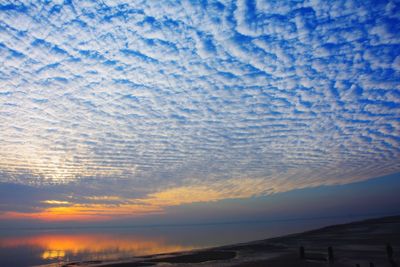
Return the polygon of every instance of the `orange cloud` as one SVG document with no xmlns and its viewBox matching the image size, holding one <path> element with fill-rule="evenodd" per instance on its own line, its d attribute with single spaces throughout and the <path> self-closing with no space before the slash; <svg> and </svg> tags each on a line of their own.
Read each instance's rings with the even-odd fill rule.
<svg viewBox="0 0 400 267">
<path fill-rule="evenodd" d="M 116 217 L 127 216 L 135 216 L 153 213 L 160 213 L 162 210 L 158 207 L 146 205 L 127 204 L 121 205 L 90 204 L 89 204 L 73 204 L 69 205 L 59 206 L 47 208 L 39 212 L 33 213 L 11 212 L 7 212 L 0 216 L 0 218 L 13 219 L 35 219 L 47 221 L 77 221 L 100 220 L 109 220 Z"/>
<path fill-rule="evenodd" d="M 130 217 L 148 214 L 158 213 L 162 213 L 165 207 L 202 202 L 212 202 L 225 199 L 244 198 L 268 194 L 268 183 L 262 179 L 231 179 L 226 181 L 216 182 L 209 184 L 201 184 L 169 188 L 150 194 L 144 198 L 139 198 L 124 199 L 118 196 L 96 196 L 84 197 L 96 203 L 83 204 L 70 202 L 61 200 L 46 200 L 41 202 L 52 206 L 35 213 L 8 212 L 1 216 L 5 218 L 26 218 L 43 220 L 48 221 L 70 221 L 75 220 L 79 221 L 92 220 L 108 220 L 117 217 Z"/>
</svg>

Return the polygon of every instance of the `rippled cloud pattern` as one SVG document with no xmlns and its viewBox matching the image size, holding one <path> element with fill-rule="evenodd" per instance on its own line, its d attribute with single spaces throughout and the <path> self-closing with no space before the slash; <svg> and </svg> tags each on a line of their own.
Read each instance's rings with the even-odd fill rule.
<svg viewBox="0 0 400 267">
<path fill-rule="evenodd" d="M 256 196 L 313 186 L 348 183 L 400 171 L 400 1 L 318 1 L 269 1 L 265 0 L 233 1 L 64 1 L 0 1 L 0 182 L 40 186 L 57 185 L 90 187 L 94 196 L 106 192 L 146 203 L 150 198 L 169 203 L 165 196 L 176 191 L 181 200 L 177 203 L 191 203 L 190 191 L 195 193 L 194 201 L 203 201 Z"/>
</svg>

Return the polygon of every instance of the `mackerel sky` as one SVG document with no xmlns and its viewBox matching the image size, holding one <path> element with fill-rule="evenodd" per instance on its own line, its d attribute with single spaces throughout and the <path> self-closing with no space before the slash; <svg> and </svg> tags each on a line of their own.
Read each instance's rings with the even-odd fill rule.
<svg viewBox="0 0 400 267">
<path fill-rule="evenodd" d="M 12 185 L 38 190 L 47 189 L 27 204 L 3 201 L 0 211 L 5 216 L 18 216 L 51 213 L 58 214 L 72 207 L 71 214 L 91 215 L 128 214 L 162 212 L 165 207 L 191 203 L 263 196 L 302 188 L 349 183 L 400 172 L 400 1 L 319 0 L 295 1 L 250 0 L 246 1 L 67 1 L 0 1 L 0 188 Z"/>
</svg>

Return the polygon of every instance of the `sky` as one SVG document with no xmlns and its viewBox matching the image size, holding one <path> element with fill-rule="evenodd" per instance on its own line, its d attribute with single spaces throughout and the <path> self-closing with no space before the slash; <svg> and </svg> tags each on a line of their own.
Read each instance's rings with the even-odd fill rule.
<svg viewBox="0 0 400 267">
<path fill-rule="evenodd" d="M 400 1 L 313 0 L 307 1 L 240 0 L 202 1 L 1 1 L 0 5 L 0 154 L 0 219 L 4 221 L 104 221 L 118 219 L 158 218 L 166 221 L 177 212 L 180 219 L 191 210 L 201 210 L 202 219 L 222 220 L 257 217 L 260 212 L 286 215 L 321 215 L 328 202 L 333 206 L 352 204 L 356 213 L 361 204 L 351 197 L 363 191 L 363 204 L 385 204 L 375 206 L 375 212 L 398 204 L 391 189 L 400 187 Z M 289 206 L 324 198 L 314 205 L 306 204 L 296 210 Z M 194 211 L 189 217 L 199 218 Z"/>
</svg>

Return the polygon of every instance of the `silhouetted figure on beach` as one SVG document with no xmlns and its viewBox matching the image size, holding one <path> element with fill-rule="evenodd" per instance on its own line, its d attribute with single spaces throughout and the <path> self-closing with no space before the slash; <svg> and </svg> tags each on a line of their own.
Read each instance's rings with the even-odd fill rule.
<svg viewBox="0 0 400 267">
<path fill-rule="evenodd" d="M 330 263 L 334 263 L 334 260 L 333 251 L 332 247 L 328 247 L 328 262 Z"/>
<path fill-rule="evenodd" d="M 386 249 L 387 255 L 389 260 L 392 260 L 393 258 L 393 249 L 391 245 L 392 244 L 388 244 L 386 245 Z"/>
<path fill-rule="evenodd" d="M 301 258 L 302 260 L 305 259 L 305 250 L 303 246 L 300 246 L 299 251 L 300 260 Z"/>
<path fill-rule="evenodd" d="M 369 262 L 369 267 L 375 267 L 374 263 L 373 262 Z"/>
<path fill-rule="evenodd" d="M 360 264 L 356 264 L 356 267 L 360 267 Z"/>
<path fill-rule="evenodd" d="M 394 259 L 393 258 L 393 248 L 389 242 L 386 246 L 386 250 L 388 258 L 389 261 L 392 267 L 396 267 L 398 266 Z"/>
</svg>

